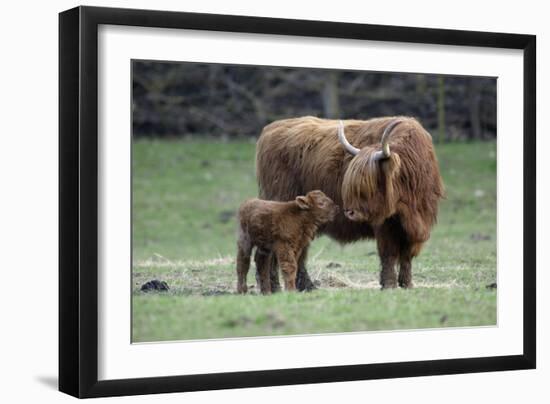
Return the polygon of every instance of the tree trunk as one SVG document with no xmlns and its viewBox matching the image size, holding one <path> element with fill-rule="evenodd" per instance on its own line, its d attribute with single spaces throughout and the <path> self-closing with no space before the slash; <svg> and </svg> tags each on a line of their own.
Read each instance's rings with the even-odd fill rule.
<svg viewBox="0 0 550 404">
<path fill-rule="evenodd" d="M 322 96 L 324 109 L 325 117 L 334 119 L 336 118 L 340 118 L 339 95 L 338 87 L 339 73 L 335 71 L 327 72 L 327 78 L 324 83 Z"/>
<path fill-rule="evenodd" d="M 481 89 L 479 83 L 479 79 L 473 78 L 469 80 L 468 92 L 469 94 L 469 113 L 470 123 L 471 129 L 468 135 L 469 140 L 478 139 L 482 138 L 481 116 L 480 112 L 481 104 Z"/>
<path fill-rule="evenodd" d="M 443 76 L 438 76 L 438 81 L 437 79 L 438 87 L 437 105 L 438 127 L 438 135 L 437 142 L 440 143 L 444 141 L 446 129 L 445 128 L 445 84 Z"/>
</svg>

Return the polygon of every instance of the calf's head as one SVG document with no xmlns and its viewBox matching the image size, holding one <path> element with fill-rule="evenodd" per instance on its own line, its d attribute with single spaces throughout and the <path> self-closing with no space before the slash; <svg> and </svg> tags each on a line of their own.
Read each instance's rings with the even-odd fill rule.
<svg viewBox="0 0 550 404">
<path fill-rule="evenodd" d="M 341 192 L 342 196 L 344 213 L 349 220 L 360 222 L 368 222 L 375 225 L 381 224 L 387 218 L 393 215 L 396 210 L 396 205 L 399 198 L 396 182 L 400 170 L 401 162 L 399 156 L 390 150 L 389 135 L 393 128 L 402 121 L 394 120 L 387 125 L 381 139 L 381 145 L 372 145 L 359 149 L 351 145 L 345 137 L 343 121 L 339 122 L 338 134 L 340 142 L 347 152 L 354 156 L 348 166 L 343 179 Z"/>
<path fill-rule="evenodd" d="M 332 221 L 335 217 L 339 210 L 338 206 L 328 197 L 321 191 L 315 190 L 316 191 L 311 191 L 304 196 L 300 196 L 296 197 L 296 202 L 299 208 L 303 210 L 306 210 L 312 213 L 317 223 L 322 224 Z"/>
</svg>

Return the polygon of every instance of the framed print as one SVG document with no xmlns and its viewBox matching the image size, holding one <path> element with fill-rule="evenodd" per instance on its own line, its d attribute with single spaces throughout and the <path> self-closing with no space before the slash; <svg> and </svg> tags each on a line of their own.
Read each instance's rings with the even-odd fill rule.
<svg viewBox="0 0 550 404">
<path fill-rule="evenodd" d="M 143 10 L 79 7 L 59 14 L 60 148 L 59 389 L 78 398 L 525 369 L 535 368 L 535 121 L 535 36 L 525 35 Z"/>
</svg>

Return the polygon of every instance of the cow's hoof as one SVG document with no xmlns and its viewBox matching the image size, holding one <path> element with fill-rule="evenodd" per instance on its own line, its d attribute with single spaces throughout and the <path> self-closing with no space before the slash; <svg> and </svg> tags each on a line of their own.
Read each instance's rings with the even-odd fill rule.
<svg viewBox="0 0 550 404">
<path fill-rule="evenodd" d="M 316 285 L 315 284 L 311 282 L 306 282 L 308 283 L 298 284 L 297 285 L 297 290 L 301 292 L 310 292 L 314 290 L 318 289 Z"/>
<path fill-rule="evenodd" d="M 296 281 L 296 289 L 301 292 L 305 291 L 308 292 L 317 289 L 316 285 L 312 282 L 306 270 L 302 269 L 303 270 L 298 270 Z"/>
<path fill-rule="evenodd" d="M 385 282 L 381 284 L 381 290 L 389 289 L 393 289 L 397 288 L 397 282 L 393 281 L 395 282 Z"/>
</svg>

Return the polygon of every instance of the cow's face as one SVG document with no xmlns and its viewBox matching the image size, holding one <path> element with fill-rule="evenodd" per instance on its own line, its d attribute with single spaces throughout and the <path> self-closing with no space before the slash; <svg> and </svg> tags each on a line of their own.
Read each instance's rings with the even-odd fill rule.
<svg viewBox="0 0 550 404">
<path fill-rule="evenodd" d="M 351 221 L 368 222 L 374 225 L 379 225 L 387 218 L 395 214 L 397 201 L 399 200 L 398 191 L 396 184 L 397 177 L 400 170 L 400 159 L 398 154 L 390 152 L 389 135 L 394 127 L 400 123 L 401 119 L 395 119 L 387 124 L 381 137 L 380 146 L 376 145 L 367 146 L 360 149 L 350 144 L 345 135 L 345 126 L 343 122 L 339 121 L 338 132 L 339 140 L 345 150 L 354 156 L 347 168 L 343 179 L 341 191 L 345 216 Z"/>
<path fill-rule="evenodd" d="M 344 176 L 341 189 L 344 215 L 350 220 L 358 222 L 367 222 L 377 225 L 395 213 L 398 199 L 398 191 L 395 185 L 396 179 L 400 166 L 400 160 L 398 155 L 394 153 L 386 159 L 380 159 L 376 158 L 377 149 L 370 147 L 365 147 L 359 151 L 349 164 Z"/>
</svg>

